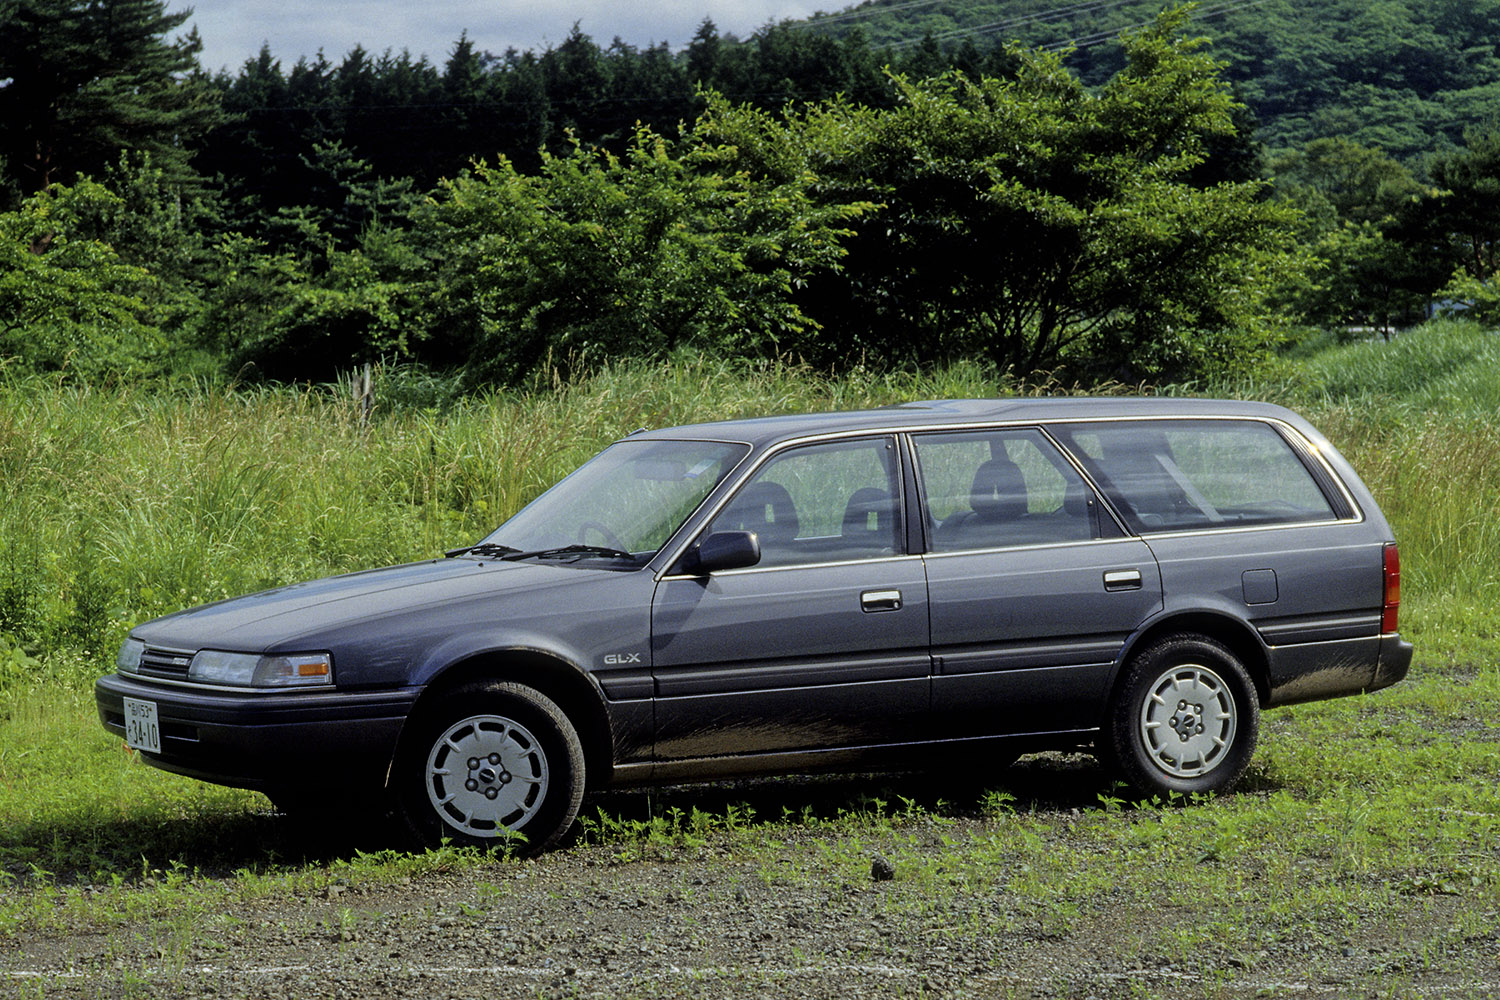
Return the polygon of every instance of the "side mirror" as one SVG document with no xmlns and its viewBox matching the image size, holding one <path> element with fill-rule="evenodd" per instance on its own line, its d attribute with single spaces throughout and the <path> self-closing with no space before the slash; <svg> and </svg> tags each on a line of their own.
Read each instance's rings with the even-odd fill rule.
<svg viewBox="0 0 1500 1000">
<path fill-rule="evenodd" d="M 753 566 L 760 561 L 761 555 L 758 537 L 753 531 L 717 531 L 704 537 L 693 552 L 684 560 L 684 571 L 696 575 L 705 575 L 719 571 Z"/>
</svg>

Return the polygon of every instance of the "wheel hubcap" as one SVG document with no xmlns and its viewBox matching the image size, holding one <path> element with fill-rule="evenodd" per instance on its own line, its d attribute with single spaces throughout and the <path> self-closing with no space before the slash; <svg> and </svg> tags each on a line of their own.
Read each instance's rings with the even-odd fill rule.
<svg viewBox="0 0 1500 1000">
<path fill-rule="evenodd" d="M 426 764 L 426 790 L 431 805 L 448 826 L 467 835 L 484 838 L 501 837 L 521 826 L 536 813 L 545 798 L 548 782 L 547 758 L 535 736 L 517 722 L 497 715 L 479 715 L 464 719 L 447 729 L 433 745 Z"/>
<path fill-rule="evenodd" d="M 1148 692 L 1140 713 L 1140 736 L 1147 755 L 1160 770 L 1174 777 L 1192 777 L 1208 773 L 1224 762 L 1235 738 L 1236 718 L 1234 698 L 1224 680 L 1212 670 L 1200 665 L 1183 665 L 1171 669 L 1162 674 Z"/>
</svg>

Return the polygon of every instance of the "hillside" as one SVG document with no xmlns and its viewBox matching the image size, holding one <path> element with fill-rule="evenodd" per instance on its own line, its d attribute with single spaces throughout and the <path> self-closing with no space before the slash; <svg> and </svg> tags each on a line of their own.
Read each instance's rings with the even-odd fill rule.
<svg viewBox="0 0 1500 1000">
<path fill-rule="evenodd" d="M 1341 135 L 1407 160 L 1462 139 L 1464 127 L 1489 120 L 1500 106 L 1500 1 L 1482 0 L 1204 0 L 1194 20 L 1226 65 L 1226 76 L 1260 121 L 1259 138 L 1271 148 L 1299 145 L 1314 138 Z M 1148 22 L 1163 5 L 1161 0 L 1101 0 L 1061 3 L 1051 0 L 870 0 L 835 13 L 816 15 L 807 23 L 818 31 L 840 36 L 862 30 L 874 44 L 904 49 L 925 44 L 942 46 L 971 44 L 984 51 L 1000 40 L 1013 39 L 1027 46 L 1078 46 L 1069 65 L 1095 83 L 1117 68 L 1120 50 L 1111 42 L 1121 30 Z"/>
</svg>

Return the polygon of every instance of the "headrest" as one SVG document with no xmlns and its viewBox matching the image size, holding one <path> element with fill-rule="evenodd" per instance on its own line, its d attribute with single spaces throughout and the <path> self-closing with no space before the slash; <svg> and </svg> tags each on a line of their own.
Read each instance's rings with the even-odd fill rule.
<svg viewBox="0 0 1500 1000">
<path fill-rule="evenodd" d="M 749 485 L 737 495 L 720 519 L 722 527 L 729 527 L 758 532 L 765 542 L 767 534 L 777 539 L 789 540 L 797 536 L 799 525 L 794 503 L 787 489 L 778 483 L 763 480 Z"/>
<path fill-rule="evenodd" d="M 894 505 L 892 496 L 888 491 L 875 487 L 863 487 L 854 492 L 847 503 L 843 518 L 841 533 L 844 537 L 857 536 L 878 536 L 883 534 L 889 539 L 892 530 Z"/>
<path fill-rule="evenodd" d="M 1018 465 L 1008 459 L 998 458 L 987 461 L 979 467 L 975 474 L 970 496 L 970 507 L 984 520 L 1001 520 L 1019 518 L 1028 512 L 1028 501 L 1025 482 Z"/>
</svg>

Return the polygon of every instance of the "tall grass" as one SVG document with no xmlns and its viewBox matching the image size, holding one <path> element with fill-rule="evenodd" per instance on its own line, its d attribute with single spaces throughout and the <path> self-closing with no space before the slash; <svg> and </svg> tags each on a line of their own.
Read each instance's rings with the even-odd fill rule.
<svg viewBox="0 0 1500 1000">
<path fill-rule="evenodd" d="M 834 380 L 794 366 L 694 359 L 672 364 L 620 364 L 578 381 L 541 380 L 528 391 L 463 398 L 446 407 L 379 409 L 366 427 L 355 404 L 330 388 L 241 389 L 201 386 L 121 385 L 101 388 L 22 377 L 0 382 L 0 630 L 36 649 L 82 648 L 99 655 L 111 649 L 131 623 L 179 608 L 297 580 L 381 564 L 426 558 L 485 533 L 602 446 L 636 428 L 747 415 L 868 406 L 925 397 L 994 394 L 997 385 L 978 368 L 962 366 L 931 374 L 878 375 L 861 370 Z"/>
<path fill-rule="evenodd" d="M 1361 404 L 1347 403 L 1316 414 L 1318 421 L 1364 477 L 1391 523 L 1402 550 L 1404 596 L 1421 608 L 1434 612 L 1454 603 L 1478 610 L 1500 606 L 1500 519 L 1494 505 L 1500 497 L 1500 421 L 1473 416 L 1449 417 L 1437 412 L 1414 412 L 1398 428 L 1383 427 Z M 1478 615 L 1476 625 L 1490 616 Z"/>
<path fill-rule="evenodd" d="M 1500 602 L 1500 519 L 1493 510 L 1500 493 L 1500 335 L 1469 322 L 1439 321 L 1389 341 L 1377 340 L 1331 348 L 1288 366 L 1279 377 L 1219 386 L 1217 392 L 1284 403 L 1306 414 L 1345 454 L 1374 493 L 1401 544 L 1404 597 L 1418 627 L 1443 621 L 1491 636 L 1500 635 L 1491 612 Z"/>
<path fill-rule="evenodd" d="M 543 377 L 526 390 L 455 399 L 445 405 L 379 404 L 367 426 L 354 403 L 331 387 L 239 388 L 195 384 L 92 387 L 33 378 L 0 378 L 0 637 L 0 687 L 9 650 L 84 650 L 95 670 L 132 623 L 179 608 L 310 577 L 427 557 L 480 536 L 605 444 L 634 429 L 749 415 L 864 407 L 923 398 L 982 396 L 1015 391 L 978 366 L 961 365 L 933 372 L 882 374 L 859 368 L 834 378 L 792 365 L 695 358 L 666 363 L 622 363 L 573 382 Z M 1401 541 L 1409 604 L 1421 608 L 1493 607 L 1500 594 L 1500 520 L 1489 513 L 1500 484 L 1500 337 L 1460 324 L 1439 324 L 1393 341 L 1337 347 L 1290 365 L 1283 377 L 1210 388 L 1206 391 L 1285 402 L 1308 414 L 1347 455 L 1372 487 Z M 376 391 L 380 400 L 437 399 L 412 393 L 395 372 Z"/>
<path fill-rule="evenodd" d="M 1472 323 L 1448 320 L 1434 322 L 1418 330 L 1396 336 L 1392 341 L 1373 340 L 1323 351 L 1296 368 L 1297 396 L 1316 405 L 1358 405 L 1369 410 L 1367 417 L 1379 423 L 1399 422 L 1414 414 L 1429 414 L 1447 419 L 1496 420 L 1500 408 L 1500 335 Z"/>
</svg>

